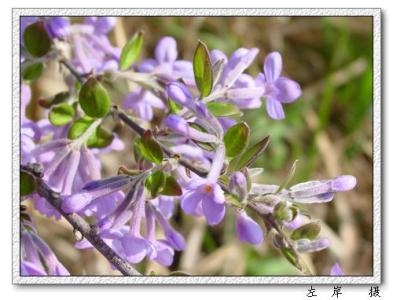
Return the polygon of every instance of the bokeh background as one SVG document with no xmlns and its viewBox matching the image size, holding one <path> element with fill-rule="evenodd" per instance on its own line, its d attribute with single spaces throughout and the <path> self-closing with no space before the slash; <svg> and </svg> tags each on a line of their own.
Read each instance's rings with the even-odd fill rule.
<svg viewBox="0 0 393 300">
<path fill-rule="evenodd" d="M 119 18 L 115 30 L 110 34 L 112 42 L 120 47 L 137 31 L 143 30 L 145 34 L 144 57 L 152 57 L 157 40 L 166 34 L 177 38 L 180 57 L 191 60 L 198 39 L 204 41 L 210 49 L 218 48 L 229 55 L 239 47 L 258 47 L 261 53 L 248 72 L 254 76 L 261 70 L 265 55 L 272 51 L 280 51 L 284 62 L 283 73 L 299 82 L 303 90 L 303 96 L 293 104 L 284 106 L 287 117 L 284 121 L 273 121 L 268 118 L 264 108 L 246 112 L 244 117 L 251 128 L 251 144 L 268 134 L 273 138 L 268 151 L 255 164 L 266 169 L 259 179 L 260 182 L 276 184 L 283 181 L 294 160 L 299 159 L 296 175 L 292 183 L 313 179 L 331 178 L 341 174 L 352 174 L 358 178 L 358 185 L 353 191 L 337 195 L 334 201 L 328 204 L 307 206 L 314 217 L 323 220 L 322 235 L 329 237 L 332 244 L 331 248 L 305 257 L 311 268 L 316 274 L 328 274 L 332 265 L 338 261 L 347 275 L 372 275 L 373 242 L 372 211 L 372 17 L 124 17 Z M 188 246 L 186 251 L 177 254 L 173 266 L 169 269 L 148 261 L 137 266 L 144 274 L 153 270 L 160 274 L 166 274 L 175 270 L 181 270 L 192 274 L 213 275 L 299 275 L 298 271 L 287 262 L 271 245 L 269 235 L 262 246 L 256 247 L 238 243 L 234 227 L 234 217 L 230 213 L 223 223 L 216 227 L 207 227 L 203 220 L 196 220 L 177 211 L 173 223 L 187 239 Z M 72 275 L 110 275 L 117 274 L 96 250 L 77 250 L 72 246 L 76 239 L 69 225 L 64 221 L 56 222 L 34 213 L 39 233 L 52 247 Z M 121 163 L 129 163 L 132 138 L 122 127 L 115 127 L 116 131 L 123 137 L 126 144 L 126 151 L 102 157 L 105 177 L 113 174 Z M 53 94 L 56 68 L 51 69 L 33 87 L 33 102 L 46 94 Z M 82 18 L 75 18 L 76 23 Z M 33 110 L 32 115 L 38 116 Z"/>
</svg>

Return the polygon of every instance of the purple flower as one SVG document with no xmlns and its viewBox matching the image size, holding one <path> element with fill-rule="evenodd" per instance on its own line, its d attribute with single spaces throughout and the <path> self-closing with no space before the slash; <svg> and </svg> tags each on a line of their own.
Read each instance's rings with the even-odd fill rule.
<svg viewBox="0 0 393 300">
<path fill-rule="evenodd" d="M 44 167 L 44 180 L 56 191 L 64 195 L 69 195 L 81 189 L 84 184 L 89 181 L 100 178 L 100 173 L 98 160 L 91 152 L 88 148 L 83 145 L 79 145 L 77 140 L 58 139 L 39 146 L 32 150 L 30 154 L 39 162 L 43 163 Z"/>
<path fill-rule="evenodd" d="M 185 86 L 179 82 L 172 82 L 167 85 L 167 93 L 170 99 L 171 99 L 177 103 L 186 107 L 190 109 L 190 110 L 194 110 L 195 109 L 192 95 L 189 91 L 186 86 Z"/>
<path fill-rule="evenodd" d="M 215 136 L 208 133 L 205 133 L 194 128 L 190 127 L 186 120 L 181 117 L 177 115 L 171 114 L 165 120 L 165 125 L 173 131 L 177 133 L 181 134 L 186 137 L 200 142 L 212 143 L 216 143 L 218 141 L 216 137 Z"/>
<path fill-rule="evenodd" d="M 335 263 L 331 269 L 330 271 L 330 275 L 333 276 L 341 276 L 345 275 L 340 266 L 338 263 Z"/>
<path fill-rule="evenodd" d="M 90 204 L 97 205 L 92 202 L 104 196 L 112 195 L 121 190 L 129 186 L 132 180 L 131 176 L 121 175 L 116 176 L 101 180 L 91 181 L 84 186 L 82 190 L 69 196 L 64 198 L 62 204 L 62 208 L 66 213 L 78 212 L 86 208 L 87 209 Z"/>
<path fill-rule="evenodd" d="M 357 182 L 356 178 L 351 175 L 342 175 L 331 179 L 310 181 L 297 184 L 280 192 L 277 196 L 289 201 L 299 203 L 322 203 L 332 201 L 336 192 L 342 192 L 351 190 L 356 186 Z M 280 188 L 276 185 L 253 184 L 251 188 L 251 194 L 274 194 Z"/>
<path fill-rule="evenodd" d="M 143 89 L 143 88 L 139 88 L 134 91 L 128 94 L 123 100 L 123 108 L 131 110 L 138 115 L 141 119 L 145 121 L 149 121 L 153 119 L 154 114 L 153 113 L 153 108 L 164 110 L 165 106 L 161 99 L 160 99 L 150 92 Z"/>
<path fill-rule="evenodd" d="M 88 73 L 92 71 L 99 73 L 108 70 L 118 69 L 118 63 L 121 50 L 111 45 L 110 41 L 106 35 L 113 27 L 115 19 L 108 17 L 91 17 L 86 19 L 86 24 L 75 24 L 71 25 L 71 34 L 66 38 L 72 46 L 72 51 L 73 57 L 72 62 L 78 70 L 84 73 Z"/>
<path fill-rule="evenodd" d="M 222 75 L 220 79 L 222 86 L 229 88 L 238 80 L 241 75 L 252 63 L 260 51 L 256 48 L 249 49 L 243 48 L 239 48 L 233 53 L 229 59 L 225 64 L 224 69 Z M 222 59 L 226 61 L 226 56 L 222 53 L 216 51 L 218 50 L 214 50 L 212 57 L 212 63 L 215 63 L 217 60 Z"/>
<path fill-rule="evenodd" d="M 23 227 L 21 235 L 21 276 L 38 276 L 42 275 L 61 276 L 66 276 L 70 275 L 66 269 L 57 258 L 56 256 L 50 248 L 37 234 L 34 230 L 27 230 Z M 31 226 L 28 226 L 32 229 Z"/>
<path fill-rule="evenodd" d="M 264 74 L 260 73 L 257 79 L 264 83 L 265 89 L 265 95 L 267 99 L 267 111 L 270 117 L 277 120 L 284 119 L 285 115 L 282 104 L 294 102 L 301 94 L 301 89 L 298 83 L 288 78 L 280 76 L 282 68 L 282 60 L 281 55 L 277 52 L 273 52 L 266 56 L 264 64 Z"/>
<path fill-rule="evenodd" d="M 96 33 L 105 35 L 109 33 L 115 27 L 116 21 L 116 17 L 99 17 L 95 16 L 93 17 L 85 17 L 85 23 L 94 27 Z"/>
<path fill-rule="evenodd" d="M 193 72 L 193 68 L 191 62 L 183 60 L 177 60 L 178 55 L 176 42 L 174 38 L 168 36 L 160 39 L 155 49 L 155 59 L 147 59 L 142 62 L 139 67 L 139 71 L 146 73 L 152 73 L 156 75 L 162 79 L 166 81 L 174 81 L 182 78 L 187 84 L 194 85 Z"/>
<path fill-rule="evenodd" d="M 236 221 L 236 232 L 238 237 L 241 242 L 244 242 L 257 245 L 261 243 L 263 241 L 264 237 L 263 233 L 259 225 L 242 210 L 237 212 Z"/>
<path fill-rule="evenodd" d="M 63 39 L 67 37 L 71 32 L 71 25 L 68 19 L 64 17 L 59 17 L 55 16 L 50 18 L 46 21 L 46 28 L 51 38 L 56 38 Z"/>
<path fill-rule="evenodd" d="M 225 198 L 224 193 L 217 181 L 223 165 L 225 156 L 225 149 L 223 145 L 219 145 L 217 148 L 216 155 L 213 161 L 209 172 L 207 178 L 198 178 L 191 181 L 187 187 L 187 191 L 183 195 L 181 199 L 181 206 L 185 213 L 197 216 L 205 215 L 208 225 L 215 225 L 221 222 L 225 214 Z"/>
</svg>

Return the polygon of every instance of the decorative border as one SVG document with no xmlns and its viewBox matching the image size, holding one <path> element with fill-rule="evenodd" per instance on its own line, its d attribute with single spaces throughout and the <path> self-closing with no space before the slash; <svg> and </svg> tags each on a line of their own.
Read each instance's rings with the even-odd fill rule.
<svg viewBox="0 0 393 300">
<path fill-rule="evenodd" d="M 381 101 L 381 9 L 324 9 L 320 8 L 316 9 L 272 9 L 250 8 L 246 9 L 216 8 L 207 9 L 201 8 L 158 8 L 154 9 L 140 8 L 117 8 L 113 9 L 107 8 L 102 9 L 88 8 L 84 9 L 52 8 L 15 8 L 12 10 L 13 64 L 12 68 L 13 74 L 13 121 L 12 125 L 13 139 L 13 170 L 12 174 L 13 184 L 13 203 L 12 207 L 13 221 L 12 247 L 13 251 L 13 284 L 156 284 L 190 284 L 194 285 L 211 284 L 305 284 L 380 284 L 382 279 L 381 272 L 381 230 L 382 218 L 381 209 L 382 205 L 381 190 L 381 134 L 382 130 Z M 201 276 L 178 277 L 158 276 L 129 277 L 117 276 L 104 276 L 32 277 L 20 276 L 20 207 L 19 184 L 20 134 L 19 122 L 20 118 L 20 46 L 19 17 L 28 15 L 37 16 L 63 15 L 68 16 L 99 15 L 110 16 L 369 16 L 373 17 L 373 276 L 341 276 L 337 277 L 323 276 Z"/>
</svg>

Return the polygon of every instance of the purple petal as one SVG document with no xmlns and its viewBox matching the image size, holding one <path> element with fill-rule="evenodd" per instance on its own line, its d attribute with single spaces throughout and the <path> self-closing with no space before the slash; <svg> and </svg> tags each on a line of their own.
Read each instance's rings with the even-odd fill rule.
<svg viewBox="0 0 393 300">
<path fill-rule="evenodd" d="M 147 60 L 143 60 L 141 64 L 139 65 L 138 70 L 141 72 L 146 73 L 150 73 L 154 71 L 154 70 L 158 65 L 157 61 L 153 59 L 145 59 Z"/>
<path fill-rule="evenodd" d="M 39 266 L 27 261 L 22 261 L 21 264 L 21 275 L 24 276 L 42 276 L 49 275 L 43 270 L 42 266 Z"/>
<path fill-rule="evenodd" d="M 196 192 L 195 192 L 192 191 L 185 194 L 184 195 L 181 199 L 181 207 L 186 214 L 188 214 L 195 215 L 198 205 L 202 199 L 202 195 Z"/>
<path fill-rule="evenodd" d="M 142 238 L 134 237 L 125 237 L 120 240 L 121 245 L 123 248 L 125 255 L 127 259 L 130 263 L 137 263 L 141 262 L 148 253 L 149 251 L 149 245 L 148 245 L 146 240 Z"/>
<path fill-rule="evenodd" d="M 71 31 L 70 23 L 68 19 L 64 17 L 58 17 L 54 16 L 56 17 L 51 17 L 47 23 L 46 22 L 46 27 L 50 36 L 53 38 L 58 38 L 62 39 L 69 35 Z"/>
<path fill-rule="evenodd" d="M 155 49 L 155 57 L 159 63 L 173 63 L 176 59 L 178 54 L 177 52 L 177 48 L 176 41 L 174 38 L 167 36 L 169 37 L 165 37 L 161 38 L 157 45 Z"/>
<path fill-rule="evenodd" d="M 276 52 L 272 52 L 266 56 L 264 63 L 264 73 L 268 82 L 272 83 L 278 79 L 281 73 L 282 69 L 282 59 L 280 53 Z"/>
<path fill-rule="evenodd" d="M 95 31 L 100 34 L 106 34 L 111 31 L 114 27 L 116 23 L 116 17 L 86 17 L 85 19 L 85 23 L 94 26 Z"/>
<path fill-rule="evenodd" d="M 261 243 L 262 242 L 264 238 L 263 233 L 259 225 L 252 219 L 243 211 L 242 211 L 237 214 L 236 232 L 238 237 L 241 242 L 245 242 L 256 245 Z"/>
<path fill-rule="evenodd" d="M 168 83 L 167 90 L 168 96 L 174 101 L 182 105 L 191 105 L 192 103 L 192 95 L 184 85 L 178 82 L 173 82 L 169 84 Z"/>
<path fill-rule="evenodd" d="M 154 260 L 156 261 L 160 264 L 164 266 L 169 266 L 173 263 L 174 251 L 170 246 L 165 243 L 160 241 L 156 241 L 155 245 L 157 253 L 157 255 L 155 259 Z"/>
<path fill-rule="evenodd" d="M 259 49 L 256 48 L 248 49 L 241 48 L 234 52 L 224 70 L 223 76 L 225 79 L 225 86 L 231 87 L 233 84 L 239 77 L 243 72 L 245 70 L 249 67 L 259 52 Z"/>
<path fill-rule="evenodd" d="M 268 115 L 273 119 L 277 120 L 281 120 L 285 118 L 285 114 L 281 103 L 275 99 L 270 97 L 267 97 L 267 101 L 266 106 Z"/>
<path fill-rule="evenodd" d="M 332 187 L 334 191 L 340 192 L 352 190 L 356 185 L 357 184 L 357 180 L 356 177 L 349 175 L 343 175 L 337 177 L 332 180 Z"/>
<path fill-rule="evenodd" d="M 211 51 L 210 50 L 210 55 L 211 63 L 214 65 L 217 61 L 221 60 L 225 61 L 224 62 L 225 65 L 228 61 L 228 59 L 227 57 L 221 50 L 215 49 Z"/>
<path fill-rule="evenodd" d="M 298 98 L 299 98 L 302 92 L 300 87 L 298 83 L 297 82 L 290 79 L 284 77 L 280 77 L 274 84 L 277 89 L 277 93 L 275 97 L 279 102 L 284 103 L 289 103 L 294 101 Z"/>
<path fill-rule="evenodd" d="M 345 275 L 340 266 L 338 263 L 335 263 L 331 269 L 330 271 L 330 275 L 333 276 L 341 276 Z"/>
<path fill-rule="evenodd" d="M 224 217 L 225 213 L 225 204 L 219 204 L 212 200 L 212 199 L 207 198 L 202 200 L 202 207 L 203 213 L 205 216 L 208 224 L 211 225 L 215 225 L 221 222 Z"/>
</svg>

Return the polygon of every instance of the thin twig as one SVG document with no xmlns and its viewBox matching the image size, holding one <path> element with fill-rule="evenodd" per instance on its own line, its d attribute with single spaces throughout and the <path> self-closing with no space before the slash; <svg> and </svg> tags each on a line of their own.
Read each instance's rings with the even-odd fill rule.
<svg viewBox="0 0 393 300">
<path fill-rule="evenodd" d="M 42 169 L 35 164 L 30 164 L 26 165 L 21 165 L 21 171 L 26 172 L 34 177 L 37 192 L 40 196 L 45 198 L 69 223 L 73 226 L 74 230 L 78 231 L 114 266 L 124 275 L 129 276 L 139 276 L 143 275 L 140 273 L 127 262 L 121 258 L 118 254 L 109 247 L 99 235 L 95 227 L 88 224 L 85 220 L 75 213 L 68 214 L 63 211 L 61 207 L 61 199 L 60 195 L 49 187 L 42 178 Z"/>
<path fill-rule="evenodd" d="M 77 80 L 81 83 L 83 83 L 85 80 L 84 75 L 79 72 L 79 71 L 74 68 L 74 66 L 65 59 L 64 58 L 60 60 L 59 59 L 59 63 L 64 65 Z"/>
</svg>

